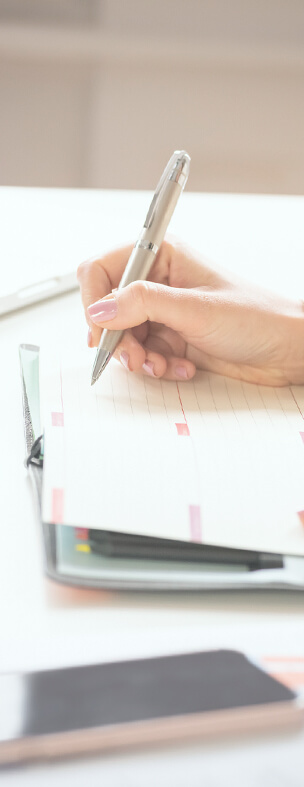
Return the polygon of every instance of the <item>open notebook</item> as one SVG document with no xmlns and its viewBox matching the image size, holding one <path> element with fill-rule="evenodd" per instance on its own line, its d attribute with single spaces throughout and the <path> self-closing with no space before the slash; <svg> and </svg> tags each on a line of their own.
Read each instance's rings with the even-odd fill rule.
<svg viewBox="0 0 304 787">
<path fill-rule="evenodd" d="M 277 494 L 288 510 L 279 538 L 301 545 L 302 509 L 296 510 L 302 491 L 301 473 L 302 449 L 300 391 L 274 391 L 245 386 L 211 375 L 199 374 L 191 384 L 179 385 L 129 375 L 112 361 L 99 385 L 90 389 L 90 358 L 88 352 L 74 359 L 51 362 L 36 346 L 20 345 L 20 354 L 27 464 L 34 486 L 42 528 L 45 572 L 53 579 L 72 585 L 100 588 L 162 590 L 191 590 L 267 588 L 304 589 L 304 558 L 273 553 L 274 541 L 278 544 L 271 500 L 278 511 Z M 271 544 L 271 553 L 218 546 L 224 538 L 229 543 Z M 288 470 L 290 457 L 297 471 L 291 475 Z M 46 426 L 45 441 L 41 440 L 42 418 Z M 39 364 L 41 368 L 41 401 L 39 381 Z M 262 493 L 258 484 L 261 476 Z"/>
<path fill-rule="evenodd" d="M 193 381 L 178 383 L 129 374 L 113 359 L 94 388 L 89 386 L 93 353 L 78 351 L 74 358 L 53 360 L 41 357 L 41 396 L 42 418 L 45 429 L 45 455 L 42 500 L 42 517 L 45 522 L 95 529 L 100 529 L 243 549 L 304 556 L 304 387 L 273 388 L 243 383 L 209 373 L 199 372 Z"/>
</svg>

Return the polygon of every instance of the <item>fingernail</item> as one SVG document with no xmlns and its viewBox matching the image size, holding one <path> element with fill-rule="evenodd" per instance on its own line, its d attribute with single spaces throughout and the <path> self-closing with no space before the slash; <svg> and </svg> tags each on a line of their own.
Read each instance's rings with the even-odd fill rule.
<svg viewBox="0 0 304 787">
<path fill-rule="evenodd" d="M 129 370 L 129 355 L 124 351 L 122 351 L 120 355 L 120 360 L 124 367 L 128 370 Z"/>
<path fill-rule="evenodd" d="M 92 347 L 92 332 L 90 327 L 88 330 L 87 339 L 87 341 L 88 347 Z"/>
<path fill-rule="evenodd" d="M 109 300 L 99 301 L 89 306 L 87 311 L 91 319 L 97 324 L 103 323 L 116 317 L 117 313 L 117 301 L 114 299 L 107 299 Z"/>
<path fill-rule="evenodd" d="M 183 379 L 188 379 L 188 376 L 186 368 L 182 366 L 178 366 L 175 368 L 175 372 L 177 376 Z"/>
<path fill-rule="evenodd" d="M 142 366 L 143 370 L 151 376 L 155 377 L 154 368 L 154 364 L 150 361 L 146 361 Z"/>
</svg>

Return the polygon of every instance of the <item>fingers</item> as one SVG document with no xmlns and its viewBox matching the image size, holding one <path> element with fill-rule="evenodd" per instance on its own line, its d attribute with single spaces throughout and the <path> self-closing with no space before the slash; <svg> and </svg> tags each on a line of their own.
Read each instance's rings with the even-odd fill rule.
<svg viewBox="0 0 304 787">
<path fill-rule="evenodd" d="M 165 294 L 163 287 L 168 284 L 172 291 L 172 298 L 170 310 L 173 315 L 182 294 L 181 290 L 186 290 L 186 296 L 200 287 L 215 291 L 226 284 L 218 271 L 184 246 L 176 243 L 163 242 L 153 264 L 149 277 L 150 281 L 154 286 L 147 291 L 148 283 L 139 282 L 129 285 L 128 295 L 123 297 L 132 298 L 133 303 L 129 301 L 122 301 L 120 306 L 131 307 L 129 322 L 125 322 L 124 327 L 131 327 L 144 322 L 147 318 L 162 322 L 176 330 L 176 320 L 164 321 L 163 313 Z M 109 295 L 118 286 L 132 250 L 132 246 L 126 246 L 108 254 L 101 258 L 93 258 L 81 264 L 78 269 L 77 276 L 80 284 L 81 296 L 87 322 L 92 332 L 88 339 L 89 346 L 96 346 L 99 342 L 103 326 L 101 322 L 94 319 L 94 311 L 96 303 Z M 141 317 L 139 317 L 139 309 L 134 310 L 135 303 L 146 307 L 141 310 Z M 188 317 L 191 317 L 191 304 L 189 303 Z M 115 319 L 113 314 L 106 319 Z M 160 308 L 156 309 L 156 298 Z M 180 318 L 176 314 L 179 326 Z M 94 306 L 92 313 L 89 306 Z M 163 312 L 159 321 L 160 310 Z M 121 290 L 117 297 L 121 298 Z M 185 319 L 187 323 L 187 313 Z M 153 291 L 155 296 L 153 300 Z"/>
<path fill-rule="evenodd" d="M 140 325 L 148 320 L 161 323 L 174 330 L 179 332 L 193 335 L 196 329 L 201 332 L 203 315 L 202 304 L 202 295 L 197 290 L 181 289 L 146 281 L 137 281 L 88 307 L 88 313 L 93 323 L 101 328 L 116 329 L 125 329 Z M 206 311 L 212 302 L 212 295 L 206 293 L 204 300 L 204 310 Z"/>
<path fill-rule="evenodd" d="M 180 358 L 172 356 L 167 359 L 167 367 L 166 371 L 163 376 L 163 378 L 168 380 L 185 381 L 189 380 L 193 378 L 196 372 L 195 364 L 184 357 Z"/>
<path fill-rule="evenodd" d="M 118 249 L 100 258 L 92 258 L 84 262 L 78 267 L 77 276 L 80 286 L 81 297 L 85 313 L 86 320 L 91 332 L 88 336 L 88 343 L 90 347 L 98 345 L 102 330 L 96 323 L 92 321 L 88 308 L 92 304 L 108 295 L 112 290 L 117 288 L 120 281 L 133 247 L 130 245 Z M 171 259 L 174 250 L 171 244 L 164 242 L 161 247 L 154 264 L 150 272 L 152 279 L 154 276 L 154 268 L 157 266 L 156 280 L 167 281 L 169 277 L 169 271 Z"/>
<path fill-rule="evenodd" d="M 148 351 L 146 355 L 146 359 L 140 371 L 148 376 L 156 378 L 160 378 L 182 382 L 189 380 L 195 375 L 196 369 L 195 365 L 190 361 L 184 358 L 170 357 L 165 357 L 153 352 Z"/>
<path fill-rule="evenodd" d="M 141 353 L 136 351 L 134 347 L 128 348 L 130 352 L 123 348 L 120 349 L 119 353 L 115 353 L 115 356 L 127 370 L 147 375 L 148 377 L 161 378 L 169 380 L 184 381 L 191 379 L 195 375 L 196 369 L 195 364 L 185 358 L 169 357 L 165 357 L 157 353 L 141 348 Z"/>
<path fill-rule="evenodd" d="M 80 286 L 81 297 L 87 322 L 91 332 L 88 336 L 88 343 L 90 347 L 98 345 L 101 334 L 101 329 L 95 324 L 91 320 L 87 310 L 88 306 L 101 298 L 105 296 L 118 286 L 120 280 L 128 259 L 131 253 L 132 245 L 119 249 L 101 258 L 92 258 L 83 263 L 78 267 L 77 276 Z"/>
<path fill-rule="evenodd" d="M 122 340 L 117 347 L 113 356 L 122 363 L 122 365 L 130 371 L 141 372 L 146 359 L 146 351 L 142 345 L 133 335 L 130 331 L 125 331 L 123 335 Z"/>
<path fill-rule="evenodd" d="M 165 357 L 161 354 L 141 345 L 130 331 L 125 331 L 121 342 L 115 350 L 114 357 L 121 362 L 124 367 L 131 371 L 139 373 L 144 373 L 152 377 L 161 377 L 165 374 L 167 367 L 167 362 Z"/>
<path fill-rule="evenodd" d="M 162 377 L 169 380 L 177 380 L 181 381 L 191 379 L 194 375 L 196 371 L 196 367 L 194 363 L 182 356 L 165 355 L 152 349 L 148 346 L 142 346 L 130 331 L 125 331 L 121 342 L 117 347 L 114 356 L 129 372 L 142 373 L 150 377 L 158 378 Z"/>
</svg>

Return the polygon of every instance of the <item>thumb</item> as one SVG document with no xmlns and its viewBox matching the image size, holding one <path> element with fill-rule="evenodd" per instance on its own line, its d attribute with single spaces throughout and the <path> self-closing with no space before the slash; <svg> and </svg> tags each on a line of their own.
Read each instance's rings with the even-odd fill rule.
<svg viewBox="0 0 304 787">
<path fill-rule="evenodd" d="M 111 329 L 125 329 L 134 327 L 143 323 L 148 320 L 161 323 L 179 332 L 193 332 L 198 320 L 202 330 L 202 293 L 192 289 L 176 288 L 148 281 L 136 281 L 110 295 L 94 303 L 88 307 L 88 313 L 92 322 L 104 328 Z M 206 301 L 209 300 L 210 294 L 206 292 Z"/>
</svg>

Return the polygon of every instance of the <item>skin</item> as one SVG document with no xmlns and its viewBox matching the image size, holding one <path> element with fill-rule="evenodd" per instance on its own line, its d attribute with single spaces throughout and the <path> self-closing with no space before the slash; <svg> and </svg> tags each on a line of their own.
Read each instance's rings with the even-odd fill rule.
<svg viewBox="0 0 304 787">
<path fill-rule="evenodd" d="M 197 369 L 205 369 L 241 380 L 267 385 L 281 386 L 304 383 L 304 309 L 302 301 L 293 301 L 259 288 L 217 267 L 180 243 L 164 242 L 156 257 L 148 281 L 138 281 L 121 290 L 116 291 L 132 247 L 120 248 L 103 257 L 91 259 L 80 265 L 78 272 L 82 301 L 89 330 L 88 343 L 91 347 L 98 345 L 102 329 L 126 329 L 114 356 L 132 371 L 175 380 L 192 379 Z M 105 300 L 113 318 L 106 320 L 104 315 L 95 317 L 104 309 Z"/>
</svg>

